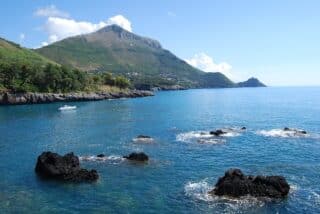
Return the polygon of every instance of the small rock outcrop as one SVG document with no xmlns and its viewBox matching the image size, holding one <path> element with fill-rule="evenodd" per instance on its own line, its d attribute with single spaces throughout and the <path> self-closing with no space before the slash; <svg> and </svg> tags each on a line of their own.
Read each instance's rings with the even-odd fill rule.
<svg viewBox="0 0 320 214">
<path fill-rule="evenodd" d="M 224 131 L 220 129 L 217 130 L 209 132 L 211 133 L 209 134 L 216 136 L 220 136 L 227 133 L 227 132 Z"/>
<path fill-rule="evenodd" d="M 135 139 L 134 137 L 132 141 L 135 143 L 149 144 L 154 143 L 154 139 L 152 137 L 145 135 L 138 135 Z"/>
<path fill-rule="evenodd" d="M 288 195 L 290 187 L 285 178 L 281 176 L 253 176 L 249 175 L 249 176 L 244 175 L 240 169 L 231 169 L 226 171 L 224 176 L 220 178 L 216 184 L 214 189 L 208 193 L 213 195 L 222 196 L 239 197 L 248 195 L 256 197 L 282 198 Z"/>
<path fill-rule="evenodd" d="M 143 152 L 139 153 L 133 152 L 135 153 L 132 153 L 127 156 L 123 156 L 123 158 L 125 158 L 129 160 L 143 162 L 145 162 L 149 160 L 149 157 L 144 153 Z"/>
<path fill-rule="evenodd" d="M 140 139 L 153 139 L 149 136 L 145 135 L 139 135 L 135 138 Z"/>
<path fill-rule="evenodd" d="M 294 133 L 299 135 L 300 134 L 305 135 L 308 133 L 304 130 L 295 129 L 286 127 L 283 129 L 283 131 L 288 132 L 294 132 Z"/>
<path fill-rule="evenodd" d="M 104 158 L 106 156 L 103 154 L 98 154 L 97 157 L 100 158 Z"/>
<path fill-rule="evenodd" d="M 79 158 L 72 153 L 69 153 L 63 156 L 56 153 L 48 152 L 43 152 L 38 158 L 35 170 L 38 175 L 44 178 L 53 179 L 62 181 L 81 182 L 92 182 L 98 180 L 99 176 L 96 170 L 89 170 L 81 168 L 80 165 Z"/>
</svg>

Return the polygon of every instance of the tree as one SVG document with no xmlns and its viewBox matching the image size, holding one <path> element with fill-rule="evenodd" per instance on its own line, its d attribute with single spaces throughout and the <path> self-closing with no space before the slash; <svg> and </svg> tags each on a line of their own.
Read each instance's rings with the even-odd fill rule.
<svg viewBox="0 0 320 214">
<path fill-rule="evenodd" d="M 114 86 L 115 84 L 115 80 L 112 75 L 111 73 L 107 72 L 102 74 L 103 82 L 103 83 L 107 85 Z"/>
</svg>

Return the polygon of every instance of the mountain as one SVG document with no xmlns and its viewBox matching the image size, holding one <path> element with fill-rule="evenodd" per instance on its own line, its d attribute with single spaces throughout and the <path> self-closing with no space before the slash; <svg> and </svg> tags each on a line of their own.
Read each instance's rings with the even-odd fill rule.
<svg viewBox="0 0 320 214">
<path fill-rule="evenodd" d="M 248 81 L 241 82 L 237 84 L 237 87 L 266 87 L 266 85 L 261 82 L 256 78 L 253 78 L 253 77 L 247 80 Z"/>
<path fill-rule="evenodd" d="M 51 63 L 56 64 L 56 63 L 33 51 L 22 47 L 19 45 L 10 41 L 8 41 L 2 38 L 0 38 L 0 63 L 15 64 L 17 65 L 22 64 L 43 65 L 49 63 Z"/>
<path fill-rule="evenodd" d="M 149 38 L 139 36 L 127 31 L 116 25 L 112 25 L 103 28 L 93 33 L 71 37 L 44 47 L 34 50 L 38 53 L 60 64 L 74 67 L 84 71 L 95 72 L 110 72 L 116 74 L 122 74 L 131 80 L 135 86 L 145 85 L 154 86 L 174 86 L 178 85 L 184 87 L 191 88 L 209 87 L 207 88 L 220 87 L 234 87 L 237 85 L 220 73 L 206 73 L 191 66 L 167 50 L 162 48 L 161 44 L 157 41 Z"/>
</svg>

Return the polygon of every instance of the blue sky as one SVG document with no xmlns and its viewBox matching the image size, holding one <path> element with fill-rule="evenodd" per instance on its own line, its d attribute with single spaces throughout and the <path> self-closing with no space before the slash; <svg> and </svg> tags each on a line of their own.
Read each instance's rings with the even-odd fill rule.
<svg viewBox="0 0 320 214">
<path fill-rule="evenodd" d="M 270 0 L 252 1 L 244 0 L 212 0 L 184 1 L 171 0 L 153 1 L 116 0 L 112 1 L 86 0 L 53 1 L 41 0 L 4 0 L 0 9 L 0 36 L 31 48 L 37 47 L 64 37 L 64 32 L 74 28 L 62 29 L 67 25 L 58 25 L 52 26 L 52 18 L 57 17 L 59 21 L 65 21 L 80 26 L 79 22 L 86 22 L 89 28 L 95 29 L 101 22 L 105 24 L 120 21 L 120 23 L 130 24 L 132 31 L 137 34 L 157 39 L 167 49 L 188 62 L 207 71 L 221 71 L 237 82 L 252 76 L 257 77 L 267 84 L 275 86 L 299 85 L 320 85 L 320 27 L 320 17 L 319 13 L 320 1 Z"/>
</svg>

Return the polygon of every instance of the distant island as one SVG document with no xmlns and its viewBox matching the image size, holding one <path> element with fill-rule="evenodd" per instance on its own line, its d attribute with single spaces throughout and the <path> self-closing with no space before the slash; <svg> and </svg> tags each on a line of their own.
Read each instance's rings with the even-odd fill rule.
<svg viewBox="0 0 320 214">
<path fill-rule="evenodd" d="M 158 41 L 133 34 L 116 25 L 112 25 L 103 28 L 93 33 L 71 37 L 41 48 L 33 50 L 21 47 L 16 43 L 0 38 L 0 104 L 10 104 L 10 97 L 15 100 L 14 104 L 25 103 L 38 103 L 29 99 L 30 95 L 23 95 L 23 102 L 19 102 L 20 98 L 15 98 L 17 94 L 30 93 L 39 94 L 56 94 L 57 99 L 44 99 L 45 102 L 64 100 L 68 101 L 67 97 L 78 97 L 71 100 L 85 100 L 108 99 L 111 92 L 113 98 L 123 97 L 148 96 L 153 94 L 144 92 L 139 93 L 140 89 L 146 91 L 161 90 L 177 90 L 195 88 L 221 88 L 244 87 L 262 87 L 266 86 L 254 77 L 244 82 L 235 83 L 219 72 L 207 73 L 193 67 L 167 50 L 163 49 Z M 69 96 L 71 92 L 78 96 Z"/>
<path fill-rule="evenodd" d="M 249 79 L 248 80 L 243 82 L 240 82 L 236 85 L 239 87 L 266 87 L 266 85 L 261 82 L 256 78 L 253 78 L 253 77 Z"/>
</svg>

